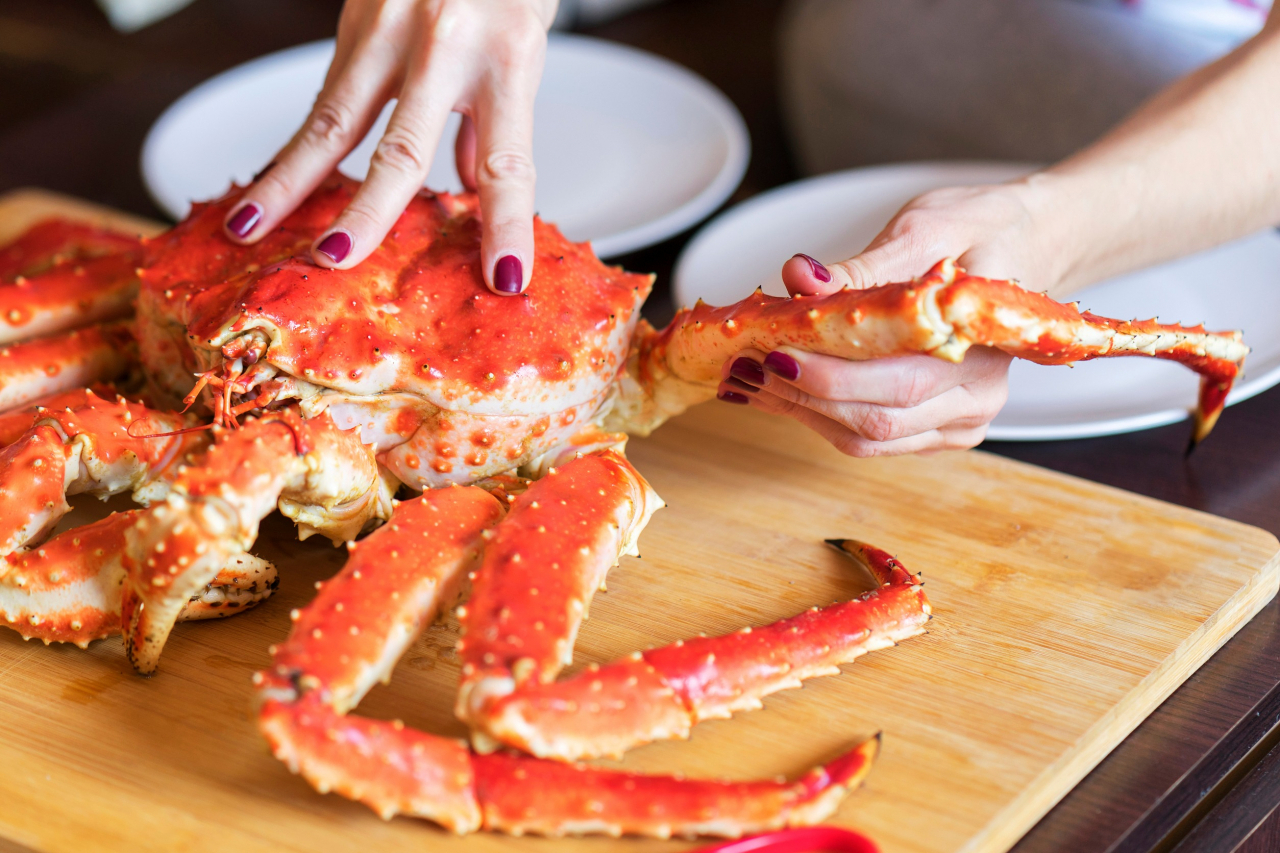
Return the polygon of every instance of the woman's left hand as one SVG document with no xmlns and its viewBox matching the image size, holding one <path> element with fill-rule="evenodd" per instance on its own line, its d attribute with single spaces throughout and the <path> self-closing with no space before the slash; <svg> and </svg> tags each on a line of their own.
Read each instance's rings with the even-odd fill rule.
<svg viewBox="0 0 1280 853">
<path fill-rule="evenodd" d="M 790 416 L 818 432 L 842 452 L 859 457 L 970 448 L 983 441 L 989 424 L 1007 400 L 1007 371 L 1012 358 L 999 350 L 973 346 L 959 365 L 923 354 L 857 362 L 785 347 L 771 353 L 746 349 L 724 364 L 717 397 L 726 402 L 751 405 L 764 411 Z M 862 288 L 921 275 L 939 259 L 951 256 L 975 273 L 1024 279 L 1048 287 L 1058 280 L 1057 258 L 1036 240 L 1036 187 L 1027 182 L 934 191 L 915 199 L 900 211 L 863 253 L 828 268 L 805 255 L 794 256 L 783 268 L 783 280 L 791 294 L 824 295 L 845 287 Z"/>
<path fill-rule="evenodd" d="M 928 356 L 917 355 L 857 362 L 785 348 L 769 353 L 746 349 L 724 366 L 719 398 L 730 402 L 747 403 L 762 410 L 792 417 L 813 429 L 845 454 L 861 457 L 971 448 L 983 440 L 989 424 L 1007 399 L 1007 372 L 1011 357 L 995 349 L 974 346 L 959 365 Z"/>
</svg>

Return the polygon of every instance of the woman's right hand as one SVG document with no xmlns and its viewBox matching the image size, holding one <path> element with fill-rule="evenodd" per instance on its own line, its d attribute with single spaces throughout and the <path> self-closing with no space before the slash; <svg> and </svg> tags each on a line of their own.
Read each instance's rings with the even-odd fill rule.
<svg viewBox="0 0 1280 853">
<path fill-rule="evenodd" d="M 479 192 L 483 223 L 481 261 L 484 281 L 497 294 L 517 294 L 529 283 L 533 264 L 534 167 L 532 157 L 533 105 L 544 62 L 547 31 L 555 15 L 557 0 L 347 0 L 339 21 L 336 51 L 322 90 L 306 122 L 244 196 L 225 222 L 228 235 L 239 243 L 253 243 L 272 230 L 307 197 L 365 135 L 389 99 L 400 99 L 373 156 L 368 176 L 350 204 L 312 245 L 312 257 L 319 266 L 344 269 L 356 265 L 375 249 L 423 183 L 450 111 L 464 115 L 455 157 L 464 185 Z"/>
<path fill-rule="evenodd" d="M 746 403 L 767 412 L 789 416 L 814 429 L 840 450 L 853 456 L 875 456 L 972 447 L 984 439 L 988 425 L 1006 401 L 1009 355 L 975 346 L 960 365 L 921 355 L 858 362 L 784 347 L 772 353 L 744 350 L 724 364 L 718 397 L 729 402 Z M 823 295 L 848 287 L 859 289 L 917 278 L 944 257 L 957 258 L 961 266 L 978 275 L 1018 279 L 1035 290 L 1053 288 L 1061 278 L 1060 262 L 1052 247 L 1040 245 L 1039 227 L 1051 213 L 1041 213 L 1039 179 L 1034 177 L 1010 184 L 945 189 L 927 193 L 906 204 L 864 251 L 849 259 L 826 266 L 802 254 L 785 263 L 782 276 L 790 294 Z"/>
</svg>

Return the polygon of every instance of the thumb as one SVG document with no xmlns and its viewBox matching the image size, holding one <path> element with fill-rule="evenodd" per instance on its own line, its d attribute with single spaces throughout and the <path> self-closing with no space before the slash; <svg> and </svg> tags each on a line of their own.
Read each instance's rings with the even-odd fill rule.
<svg viewBox="0 0 1280 853">
<path fill-rule="evenodd" d="M 864 251 L 847 260 L 831 265 L 830 269 L 833 279 L 842 281 L 853 289 L 863 289 L 891 283 L 908 281 L 926 272 L 938 258 L 925 261 L 910 239 L 899 237 L 894 239 L 876 240 Z"/>
<path fill-rule="evenodd" d="M 801 295 L 805 296 L 824 295 L 837 292 L 848 283 L 837 281 L 831 270 L 816 259 L 806 254 L 800 253 L 790 258 L 782 267 L 782 278 L 790 296 Z"/>
</svg>

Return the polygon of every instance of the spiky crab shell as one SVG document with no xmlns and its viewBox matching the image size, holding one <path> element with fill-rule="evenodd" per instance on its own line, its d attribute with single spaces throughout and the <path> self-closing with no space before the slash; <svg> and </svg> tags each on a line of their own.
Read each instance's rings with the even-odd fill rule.
<svg viewBox="0 0 1280 853">
<path fill-rule="evenodd" d="M 195 209 L 188 219 L 150 244 L 142 281 L 143 359 L 149 371 L 177 394 L 192 387 L 191 369 L 220 363 L 222 347 L 250 330 L 259 329 L 271 340 L 264 359 L 288 376 L 344 395 L 367 397 L 397 393 L 415 396 L 440 409 L 478 415 L 543 415 L 560 413 L 601 396 L 617 374 L 652 279 L 602 265 L 588 245 L 568 242 L 554 226 L 535 220 L 535 257 L 532 283 L 523 297 L 494 296 L 483 284 L 480 266 L 480 218 L 475 196 L 422 193 L 415 197 L 378 250 L 352 270 L 319 269 L 306 258 L 309 245 L 350 201 L 358 184 L 335 174 L 260 244 L 240 248 L 221 236 L 221 223 L 241 191 Z"/>
</svg>

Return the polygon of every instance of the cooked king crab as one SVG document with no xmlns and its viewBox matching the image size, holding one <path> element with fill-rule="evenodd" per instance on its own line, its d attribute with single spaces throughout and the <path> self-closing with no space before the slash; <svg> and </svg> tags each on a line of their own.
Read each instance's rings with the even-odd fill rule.
<svg viewBox="0 0 1280 853">
<path fill-rule="evenodd" d="M 662 502 L 620 453 L 628 433 L 644 434 L 690 405 L 714 395 L 723 361 L 741 349 L 788 346 L 855 359 L 926 353 L 958 362 L 971 345 L 991 346 L 1044 364 L 1137 354 L 1180 361 L 1203 375 L 1195 437 L 1210 430 L 1247 351 L 1237 334 L 1096 317 L 1003 282 L 969 276 L 946 260 L 916 281 L 813 298 L 751 297 L 726 309 L 697 304 L 657 333 L 637 313 L 653 279 L 602 266 L 587 246 L 568 243 L 553 226 L 535 221 L 535 275 L 524 296 L 496 297 L 481 281 L 476 199 L 423 193 L 412 202 L 382 246 L 353 271 L 320 270 L 303 259 L 312 240 L 352 198 L 354 183 L 334 176 L 275 232 L 253 247 L 232 246 L 219 231 L 239 192 L 205 206 L 147 246 L 136 331 L 143 367 L 157 395 L 204 402 L 217 425 L 212 445 L 181 416 L 80 390 L 1 419 L 0 485 L 28 497 L 0 512 L 0 538 L 8 555 L 0 583 L 0 617 L 29 636 L 83 643 L 120 629 L 137 670 L 152 673 L 174 623 L 210 590 L 232 587 L 264 517 L 277 508 L 310 533 L 346 543 L 380 523 L 296 621 L 269 670 L 258 674 L 262 728 L 277 755 L 317 786 L 364 801 L 384 816 L 403 813 L 427 817 L 460 832 L 483 827 L 508 831 L 727 835 L 823 820 L 870 767 L 875 740 L 793 782 L 717 783 L 619 773 L 565 762 L 622 751 L 657 738 L 684 737 L 695 722 L 759 706 L 762 697 L 923 631 L 930 608 L 918 581 L 882 550 L 843 540 L 832 543 L 867 567 L 878 586 L 860 597 L 758 629 L 677 643 L 557 682 L 593 594 Z M 473 730 L 473 748 L 390 723 L 345 716 L 470 576 L 472 597 L 460 611 L 462 674 L 456 712 Z M 65 510 L 64 493 L 128 491 L 149 508 L 38 543 Z M 401 484 L 425 494 L 401 503 L 392 498 Z"/>
</svg>

